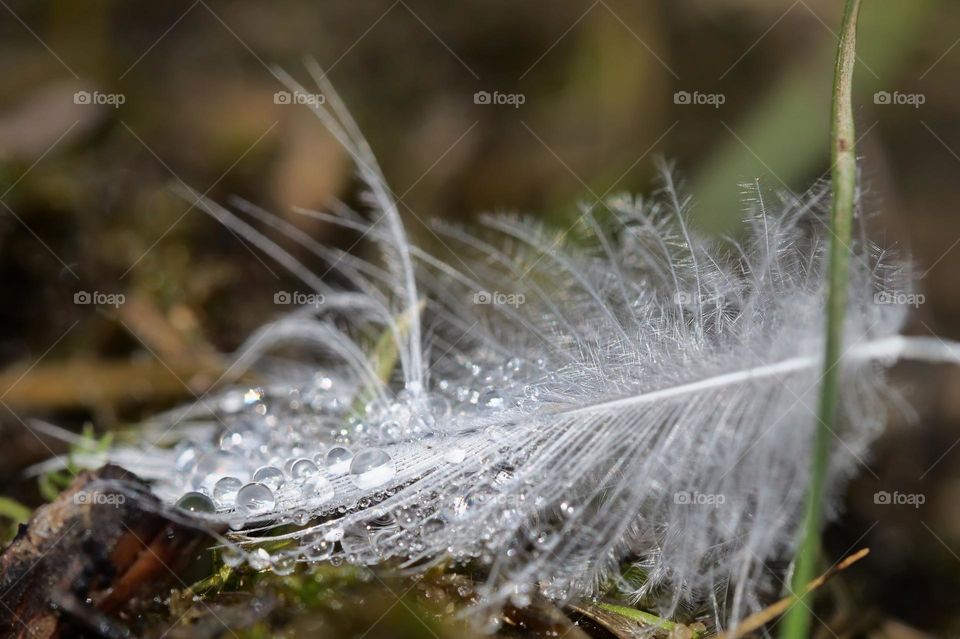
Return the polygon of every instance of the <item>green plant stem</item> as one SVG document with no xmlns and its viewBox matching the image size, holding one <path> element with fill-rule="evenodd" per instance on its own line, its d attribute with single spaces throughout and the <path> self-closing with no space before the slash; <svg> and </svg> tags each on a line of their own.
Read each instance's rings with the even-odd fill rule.
<svg viewBox="0 0 960 639">
<path fill-rule="evenodd" d="M 677 628 L 679 624 L 662 618 L 651 613 L 632 608 L 606 603 L 600 603 L 599 608 L 625 617 L 668 632 L 672 632 Z M 692 637 L 699 637 L 699 633 L 694 632 Z"/>
<path fill-rule="evenodd" d="M 811 473 L 801 543 L 798 551 L 792 583 L 793 593 L 803 593 L 786 615 L 781 636 L 785 639 L 804 639 L 809 636 L 811 612 L 805 591 L 806 585 L 814 576 L 819 558 L 824 486 L 828 463 L 829 441 L 834 428 L 839 389 L 845 307 L 847 299 L 848 273 L 856 181 L 856 167 L 854 125 L 852 102 L 852 80 L 856 57 L 856 30 L 861 0 L 847 0 L 838 49 L 833 88 L 831 141 L 832 181 L 831 239 L 828 266 L 828 290 L 825 355 L 818 418 L 813 449 Z"/>
</svg>

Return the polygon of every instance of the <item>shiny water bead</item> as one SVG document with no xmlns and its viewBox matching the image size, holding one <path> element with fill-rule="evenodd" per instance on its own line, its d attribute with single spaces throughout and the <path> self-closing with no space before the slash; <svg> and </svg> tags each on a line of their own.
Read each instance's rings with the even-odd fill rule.
<svg viewBox="0 0 960 639">
<path fill-rule="evenodd" d="M 287 553 L 282 555 L 274 556 L 271 561 L 271 567 L 274 573 L 280 576 L 286 576 L 292 574 L 296 567 L 296 559 Z"/>
<path fill-rule="evenodd" d="M 223 395 L 219 403 L 220 409 L 227 413 L 235 413 L 241 411 L 244 405 L 244 393 L 240 391 L 232 391 Z"/>
<path fill-rule="evenodd" d="M 246 559 L 246 555 L 239 549 L 233 546 L 226 546 L 222 552 L 221 557 L 225 565 L 232 568 L 240 565 Z"/>
<path fill-rule="evenodd" d="M 352 563 L 369 563 L 375 560 L 377 555 L 372 543 L 372 536 L 370 530 L 363 524 L 358 523 L 348 526 L 343 532 L 343 536 L 340 541 L 342 547 L 348 561 Z"/>
<path fill-rule="evenodd" d="M 462 449 L 458 448 L 454 448 L 447 451 L 444 455 L 444 461 L 451 464 L 459 464 L 463 462 L 466 457 L 466 451 Z"/>
<path fill-rule="evenodd" d="M 406 529 L 413 528 L 418 525 L 420 519 L 419 508 L 415 505 L 399 507 L 395 512 L 395 518 L 400 527 Z"/>
<path fill-rule="evenodd" d="M 245 456 L 251 451 L 266 443 L 263 435 L 260 431 L 261 426 L 257 422 L 245 418 L 233 420 L 229 423 L 220 438 L 219 447 L 224 451 L 236 453 L 240 456 Z"/>
<path fill-rule="evenodd" d="M 226 476 L 217 481 L 213 489 L 213 496 L 216 501 L 224 505 L 230 505 L 234 504 L 239 490 L 243 484 L 241 480 L 232 476 Z"/>
<path fill-rule="evenodd" d="M 336 542 L 327 540 L 320 536 L 313 536 L 303 540 L 303 553 L 306 558 L 311 561 L 322 561 L 328 559 L 332 554 L 334 550 Z"/>
<path fill-rule="evenodd" d="M 480 394 L 478 398 L 477 403 L 486 407 L 498 409 L 504 407 L 504 399 L 497 390 L 490 388 L 485 388 Z"/>
<path fill-rule="evenodd" d="M 253 481 L 263 484 L 273 491 L 278 489 L 284 483 L 284 476 L 282 471 L 278 468 L 269 465 L 258 468 L 253 475 Z"/>
<path fill-rule="evenodd" d="M 378 510 L 373 513 L 373 517 L 367 521 L 367 527 L 371 530 L 378 530 L 394 528 L 396 524 L 396 520 L 393 514 L 387 510 Z"/>
<path fill-rule="evenodd" d="M 335 475 L 340 475 L 345 474 L 350 470 L 353 454 L 349 449 L 339 446 L 335 446 L 328 451 L 325 458 L 325 465 L 328 471 Z"/>
<path fill-rule="evenodd" d="M 316 464 L 311 460 L 307 458 L 298 458 L 293 461 L 290 468 L 290 476 L 295 479 L 303 479 L 316 474 L 319 470 Z"/>
<path fill-rule="evenodd" d="M 236 498 L 236 508 L 242 513 L 250 515 L 259 515 L 269 512 L 275 507 L 276 499 L 271 489 L 262 483 L 252 482 L 241 487 Z"/>
<path fill-rule="evenodd" d="M 396 466 L 389 454 L 379 448 L 371 448 L 362 451 L 353 457 L 350 466 L 350 472 L 351 478 L 355 485 L 363 490 L 383 485 L 391 480 L 396 474 Z"/>
<path fill-rule="evenodd" d="M 191 446 L 185 446 L 177 455 L 174 462 L 175 470 L 180 474 L 185 474 L 191 472 L 197 463 L 198 457 L 197 450 Z"/>
<path fill-rule="evenodd" d="M 264 398 L 265 394 L 264 390 L 261 388 L 251 388 L 244 393 L 243 400 L 246 405 L 254 405 L 260 402 Z"/>
<path fill-rule="evenodd" d="M 442 395 L 433 395 L 426 402 L 426 406 L 430 412 L 436 416 L 440 417 L 448 415 L 451 411 L 451 405 L 449 399 L 448 399 Z"/>
<path fill-rule="evenodd" d="M 423 522 L 421 529 L 422 534 L 428 535 L 437 534 L 446 526 L 446 522 L 442 518 L 434 517 Z"/>
<path fill-rule="evenodd" d="M 403 431 L 400 422 L 396 420 L 387 420 L 380 425 L 380 431 L 382 436 L 391 441 L 398 439 L 402 436 Z"/>
<path fill-rule="evenodd" d="M 177 501 L 176 506 L 181 509 L 194 513 L 214 513 L 216 509 L 212 500 L 207 496 L 202 493 L 193 491 L 185 494 Z"/>
<path fill-rule="evenodd" d="M 219 444 L 220 448 L 225 451 L 238 450 L 242 450 L 244 447 L 244 438 L 242 433 L 227 431 L 222 434 Z"/>
<path fill-rule="evenodd" d="M 247 555 L 247 563 L 252 568 L 259 571 L 267 569 L 271 563 L 271 556 L 264 548 L 258 548 Z"/>
</svg>

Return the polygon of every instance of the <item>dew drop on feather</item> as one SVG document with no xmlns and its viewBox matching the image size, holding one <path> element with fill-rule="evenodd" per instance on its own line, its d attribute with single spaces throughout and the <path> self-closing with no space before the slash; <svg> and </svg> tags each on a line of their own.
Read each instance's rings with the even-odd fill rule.
<svg viewBox="0 0 960 639">
<path fill-rule="evenodd" d="M 176 506 L 181 509 L 185 510 L 192 513 L 214 513 L 216 509 L 212 500 L 207 496 L 199 492 L 192 491 L 185 494 L 177 501 Z"/>
<path fill-rule="evenodd" d="M 371 448 L 359 452 L 352 460 L 350 466 L 351 479 L 358 488 L 367 489 L 382 485 L 391 480 L 396 475 L 396 468 L 391 456 L 380 448 Z"/>
<path fill-rule="evenodd" d="M 236 507 L 242 513 L 250 515 L 259 515 L 270 511 L 275 507 L 276 501 L 272 490 L 264 484 L 256 482 L 252 482 L 245 485 L 239 490 L 236 499 Z"/>
<path fill-rule="evenodd" d="M 217 481 L 213 489 L 213 496 L 216 501 L 225 506 L 233 505 L 236 500 L 237 494 L 243 484 L 240 479 L 232 476 L 225 476 Z"/>
</svg>

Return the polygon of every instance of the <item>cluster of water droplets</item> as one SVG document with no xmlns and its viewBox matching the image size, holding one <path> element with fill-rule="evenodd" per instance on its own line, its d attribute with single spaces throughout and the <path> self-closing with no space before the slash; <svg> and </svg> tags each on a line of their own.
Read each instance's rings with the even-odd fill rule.
<svg viewBox="0 0 960 639">
<path fill-rule="evenodd" d="M 176 505 L 193 513 L 233 513 L 237 524 L 284 509 L 289 505 L 310 509 L 318 508 L 334 497 L 333 479 L 347 475 L 359 489 L 368 489 L 388 483 L 396 473 L 390 454 L 375 446 L 353 446 L 353 441 L 360 442 L 358 423 L 343 422 L 343 402 L 332 392 L 332 380 L 321 377 L 308 392 L 297 389 L 288 391 L 284 396 L 257 388 L 224 397 L 221 402 L 222 432 L 217 443 L 183 443 L 176 459 L 176 469 L 185 490 Z"/>
<path fill-rule="evenodd" d="M 289 573 L 298 562 L 341 561 L 370 564 L 389 556 L 412 556 L 430 551 L 430 540 L 450 531 L 460 522 L 466 522 L 472 509 L 496 500 L 512 477 L 509 467 L 481 453 L 504 434 L 498 429 L 472 434 L 473 447 L 461 446 L 465 433 L 476 430 L 476 415 L 494 416 L 521 407 L 534 395 L 527 386 L 518 396 L 506 396 L 502 390 L 524 373 L 542 374 L 542 367 L 515 360 L 492 366 L 460 361 L 449 376 L 436 381 L 429 390 L 416 396 L 402 390 L 389 400 L 357 404 L 363 392 L 320 375 L 299 388 L 254 388 L 232 392 L 219 399 L 218 437 L 210 441 L 184 441 L 175 450 L 176 474 L 180 483 L 171 491 L 179 508 L 201 516 L 226 521 L 235 531 L 257 525 L 288 523 L 306 527 L 292 548 L 268 551 L 252 542 L 225 549 L 226 563 L 247 562 L 251 567 Z M 420 491 L 413 476 L 398 478 L 398 468 L 392 452 L 399 445 L 431 439 L 419 449 L 436 450 L 430 466 L 457 468 L 470 466 L 477 469 L 468 478 Z M 483 531 L 477 531 L 477 546 L 458 548 L 462 557 L 482 555 Z M 503 510 L 510 516 L 510 502 L 504 501 Z M 519 494 L 513 498 L 521 505 L 526 496 Z"/>
</svg>

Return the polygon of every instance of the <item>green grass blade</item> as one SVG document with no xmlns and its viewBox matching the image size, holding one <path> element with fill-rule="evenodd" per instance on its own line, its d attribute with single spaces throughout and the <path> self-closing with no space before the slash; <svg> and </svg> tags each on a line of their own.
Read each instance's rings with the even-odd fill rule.
<svg viewBox="0 0 960 639">
<path fill-rule="evenodd" d="M 676 623 L 662 618 L 656 615 L 633 608 L 606 603 L 601 603 L 597 605 L 605 610 L 642 623 L 646 625 L 657 627 L 669 632 L 677 627 Z"/>
<path fill-rule="evenodd" d="M 861 0 L 847 0 L 839 43 L 834 77 L 831 138 L 832 182 L 831 240 L 829 253 L 825 359 L 812 459 L 811 476 L 802 535 L 792 582 L 793 593 L 801 593 L 796 604 L 787 612 L 781 636 L 785 639 L 804 639 L 809 636 L 811 609 L 805 592 L 806 585 L 814 576 L 819 556 L 824 484 L 828 462 L 829 440 L 834 429 L 839 390 L 844 315 L 847 299 L 848 273 L 856 181 L 856 166 L 852 90 L 853 71 L 856 61 L 856 32 Z"/>
</svg>

